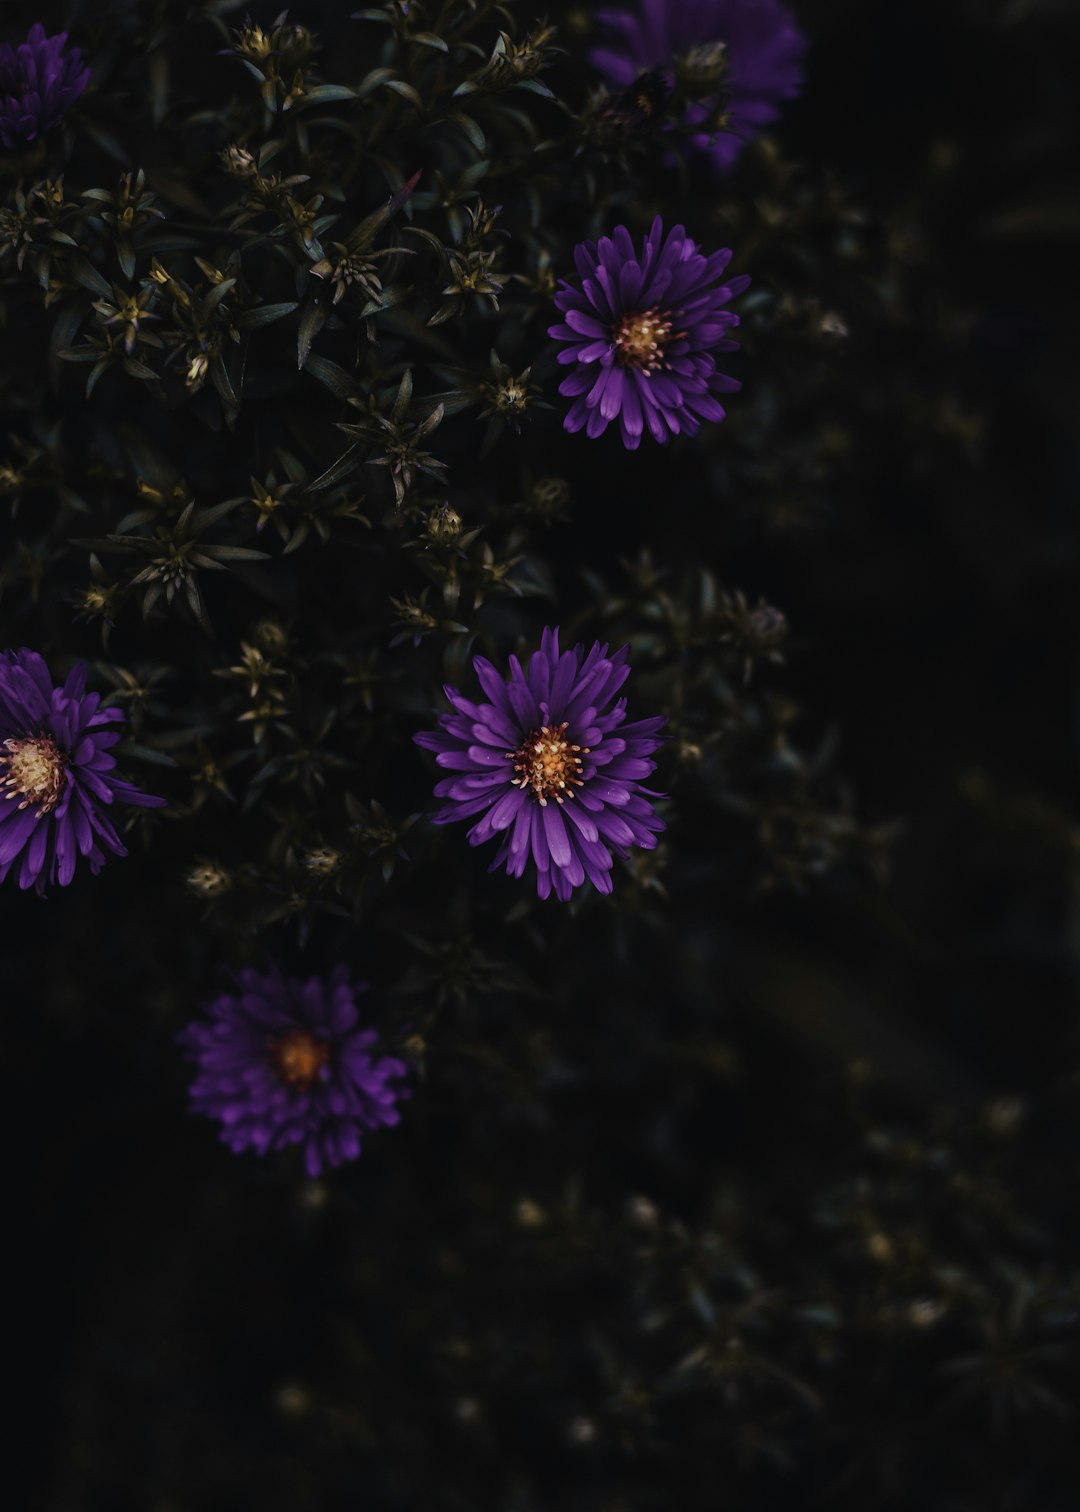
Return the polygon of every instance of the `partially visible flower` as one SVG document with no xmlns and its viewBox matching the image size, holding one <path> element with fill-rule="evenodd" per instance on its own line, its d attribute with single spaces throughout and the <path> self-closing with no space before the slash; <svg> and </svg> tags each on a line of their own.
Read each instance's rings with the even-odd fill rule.
<svg viewBox="0 0 1080 1512">
<path fill-rule="evenodd" d="M 274 969 L 264 974 L 248 968 L 238 974 L 235 992 L 225 992 L 207 1006 L 206 1017 L 191 1022 L 178 1041 L 198 1069 L 190 1090 L 191 1111 L 221 1121 L 221 1139 L 236 1153 L 250 1148 L 260 1155 L 296 1144 L 303 1145 L 305 1168 L 311 1177 L 360 1156 L 362 1132 L 399 1123 L 398 1101 L 408 1093 L 394 1084 L 408 1073 L 404 1061 L 376 1053 L 377 1031 L 361 1027 L 356 998 L 363 985 L 351 983 L 347 969 L 339 966 L 328 978 L 292 979 Z"/>
<path fill-rule="evenodd" d="M 15 48 L 0 43 L 0 140 L 7 149 L 32 141 L 56 124 L 87 85 L 91 74 L 77 47 L 65 52 L 66 31 L 47 38 L 43 25 L 37 23 L 31 28 L 26 42 Z"/>
<path fill-rule="evenodd" d="M 609 658 L 608 647 L 596 644 L 586 653 L 582 645 L 560 654 L 557 629 L 547 629 L 526 671 L 512 655 L 508 682 L 484 657 L 472 663 L 487 701 L 475 704 L 449 685 L 444 690 L 454 712 L 438 715 L 439 730 L 415 734 L 416 743 L 436 753 L 437 764 L 451 773 L 436 785 L 435 795 L 449 800 L 435 817 L 436 824 L 476 819 L 468 835 L 473 847 L 499 835 L 501 843 L 490 870 L 504 865 L 511 876 L 522 877 L 531 858 L 536 867 L 538 895 L 566 900 L 588 878 L 602 894 L 612 892 L 613 853 L 625 857 L 633 845 L 651 850 L 664 826 L 649 800 L 658 796 L 639 782 L 656 768 L 650 758 L 662 743 L 658 733 L 666 721 L 662 715 L 626 725 L 626 698 L 608 707 L 629 674 L 627 646 Z"/>
<path fill-rule="evenodd" d="M 723 421 L 726 412 L 714 395 L 738 391 L 741 383 L 717 371 L 713 353 L 739 349 L 727 333 L 739 324 L 739 317 L 723 307 L 750 285 L 746 274 L 717 285 L 733 254 L 727 248 L 706 257 L 680 225 L 664 237 L 663 221 L 658 216 L 638 252 L 625 225 L 616 227 L 611 236 L 576 247 L 577 282 L 563 281 L 554 302 L 565 318 L 547 333 L 568 345 L 557 361 L 575 368 L 560 386 L 560 393 L 574 400 L 563 422 L 567 432 L 585 429 L 591 439 L 599 436 L 618 418 L 625 447 L 636 450 L 646 428 L 657 442 L 666 442 L 671 434 L 697 434 L 702 420 Z"/>
<path fill-rule="evenodd" d="M 42 656 L 25 649 L 0 653 L 0 883 L 14 870 L 22 890 L 33 886 L 42 895 L 47 884 L 69 885 L 80 855 L 87 859 L 92 873 L 97 875 L 106 859 L 105 850 L 121 856 L 128 854 L 105 811 L 115 802 L 148 807 L 161 806 L 165 800 L 145 794 L 113 775 L 116 762 L 109 750 L 119 742 L 125 716 L 119 708 L 100 709 L 100 694 L 85 692 L 85 668 L 77 666 L 61 688 L 55 687 Z"/>
<path fill-rule="evenodd" d="M 777 0 L 639 0 L 638 10 L 601 10 L 597 19 L 612 36 L 609 44 L 593 50 L 592 61 L 614 89 L 628 90 L 641 75 L 661 68 L 678 83 L 688 100 L 684 116 L 685 124 L 704 128 L 694 142 L 708 152 L 718 170 L 728 171 L 744 144 L 777 118 L 781 102 L 796 96 L 801 91 L 806 40 L 788 9 Z"/>
</svg>

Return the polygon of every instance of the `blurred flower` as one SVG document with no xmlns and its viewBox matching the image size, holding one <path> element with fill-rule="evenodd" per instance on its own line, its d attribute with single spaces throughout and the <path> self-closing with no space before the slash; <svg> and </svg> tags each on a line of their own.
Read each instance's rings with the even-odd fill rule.
<svg viewBox="0 0 1080 1512">
<path fill-rule="evenodd" d="M 548 629 L 526 672 L 512 655 L 508 682 L 487 659 L 476 657 L 473 664 L 488 702 L 474 704 L 448 685 L 444 690 L 455 712 L 439 716 L 440 730 L 413 736 L 418 745 L 435 752 L 437 763 L 453 774 L 436 784 L 435 795 L 451 800 L 434 818 L 439 824 L 479 817 L 468 834 L 474 847 L 500 833 L 505 836 L 490 870 L 505 864 L 509 875 L 522 877 L 531 855 L 536 867 L 538 893 L 545 899 L 553 889 L 564 902 L 587 878 L 603 893 L 611 893 L 612 852 L 625 856 L 632 845 L 652 849 L 663 826 L 649 799 L 659 796 L 638 782 L 656 768 L 650 757 L 662 743 L 657 733 L 667 721 L 661 716 L 625 725 L 626 699 L 602 713 L 629 675 L 627 647 L 609 658 L 607 646 L 595 644 L 587 654 L 581 645 L 560 655 L 557 630 Z"/>
<path fill-rule="evenodd" d="M 198 896 L 207 899 L 218 897 L 227 892 L 232 887 L 232 879 L 228 871 L 217 862 L 206 861 L 197 863 L 188 870 L 185 880 L 189 889 Z"/>
<path fill-rule="evenodd" d="M 116 708 L 100 709 L 100 694 L 84 692 L 85 668 L 73 669 L 62 688 L 55 687 L 42 656 L 25 649 L 0 653 L 0 883 L 18 866 L 18 884 L 24 890 L 33 885 L 42 896 L 48 883 L 70 884 L 79 854 L 87 858 L 92 874 L 98 874 L 106 858 L 102 847 L 122 857 L 128 853 L 103 809 L 115 801 L 145 807 L 161 806 L 164 800 L 143 793 L 111 774 L 116 762 L 109 750 L 122 738 L 114 724 L 124 722 L 124 713 Z"/>
<path fill-rule="evenodd" d="M 694 142 L 708 152 L 718 170 L 729 170 L 744 143 L 777 118 L 781 101 L 797 96 L 801 89 L 806 40 L 789 11 L 776 0 L 640 0 L 639 10 L 602 10 L 597 18 L 611 35 L 610 44 L 593 50 L 592 61 L 614 89 L 628 90 L 642 74 L 658 69 L 669 70 L 688 103 L 683 118 L 686 126 L 704 128 Z"/>
<path fill-rule="evenodd" d="M 356 998 L 363 984 L 351 984 L 347 968 L 339 967 L 327 978 L 291 979 L 274 969 L 264 974 L 248 968 L 238 973 L 237 991 L 224 993 L 208 1006 L 206 1018 L 191 1022 L 178 1041 L 198 1069 L 191 1090 L 191 1111 L 221 1121 L 221 1139 L 236 1153 L 252 1147 L 259 1154 L 302 1143 L 307 1174 L 317 1178 L 326 1164 L 335 1167 L 360 1156 L 362 1132 L 399 1123 L 397 1103 L 407 1092 L 391 1084 L 408 1072 L 404 1061 L 376 1054 L 377 1031 L 360 1028 Z"/>
<path fill-rule="evenodd" d="M 672 435 L 697 433 L 702 419 L 722 421 L 726 413 L 714 394 L 736 392 L 742 384 L 717 371 L 713 351 L 733 352 L 739 345 L 725 334 L 740 323 L 737 314 L 721 308 L 749 286 L 746 274 L 713 288 L 733 255 L 727 248 L 706 257 L 678 225 L 665 238 L 662 220 L 657 217 L 638 254 L 627 227 L 617 226 L 610 237 L 579 245 L 574 252 L 579 285 L 563 280 L 555 302 L 565 321 L 549 328 L 549 336 L 569 344 L 557 361 L 574 369 L 560 386 L 560 393 L 574 400 L 563 423 L 570 433 L 585 428 L 590 439 L 597 437 L 618 417 L 624 446 L 636 450 L 645 428 L 662 444 Z"/>
<path fill-rule="evenodd" d="M 66 31 L 47 38 L 42 24 L 36 23 L 31 28 L 26 42 L 14 49 L 8 44 L 0 44 L 0 141 L 9 149 L 34 140 L 54 125 L 85 88 L 90 78 L 90 70 L 83 62 L 80 50 L 76 47 L 65 53 Z"/>
</svg>

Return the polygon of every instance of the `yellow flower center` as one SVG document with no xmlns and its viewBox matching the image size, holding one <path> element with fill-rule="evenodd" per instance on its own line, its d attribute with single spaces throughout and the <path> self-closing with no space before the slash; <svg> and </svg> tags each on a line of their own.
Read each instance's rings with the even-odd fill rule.
<svg viewBox="0 0 1080 1512">
<path fill-rule="evenodd" d="M 616 359 L 624 366 L 636 367 L 650 374 L 663 364 L 664 348 L 674 337 L 671 320 L 655 308 L 644 312 L 626 312 L 616 323 L 613 330 L 613 339 L 617 350 Z"/>
<path fill-rule="evenodd" d="M 574 797 L 574 788 L 583 785 L 581 755 L 588 754 L 589 748 L 569 743 L 564 737 L 568 726 L 565 722 L 558 726 L 545 726 L 531 731 L 516 752 L 506 753 L 507 758 L 513 762 L 516 775 L 510 784 L 523 790 L 531 790 L 543 807 L 551 797 L 561 804 L 568 797 Z"/>
<path fill-rule="evenodd" d="M 329 1060 L 329 1049 L 325 1043 L 303 1029 L 289 1033 L 271 1042 L 270 1055 L 275 1070 L 281 1080 L 304 1091 L 309 1090 Z"/>
<path fill-rule="evenodd" d="M 9 801 L 20 797 L 19 810 L 37 803 L 39 817 L 47 813 L 58 803 L 67 781 L 65 758 L 51 738 L 41 737 L 5 740 L 0 754 L 0 773 L 7 772 L 0 781 L 0 789 L 7 789 L 4 795 Z"/>
</svg>

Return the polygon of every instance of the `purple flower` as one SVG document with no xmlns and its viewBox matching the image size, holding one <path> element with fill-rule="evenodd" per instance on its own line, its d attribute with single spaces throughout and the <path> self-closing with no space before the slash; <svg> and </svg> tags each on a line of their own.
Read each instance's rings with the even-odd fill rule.
<svg viewBox="0 0 1080 1512">
<path fill-rule="evenodd" d="M 307 1173 L 316 1178 L 326 1164 L 335 1167 L 360 1156 L 362 1131 L 396 1125 L 401 1119 L 395 1103 L 408 1093 L 392 1084 L 408 1072 L 403 1061 L 376 1053 L 377 1031 L 360 1027 L 356 998 L 364 984 L 351 984 L 347 968 L 339 967 L 327 978 L 287 979 L 277 969 L 264 974 L 248 968 L 237 975 L 237 991 L 224 993 L 208 1006 L 208 1018 L 190 1023 L 178 1041 L 199 1069 L 190 1090 L 191 1111 L 221 1121 L 221 1139 L 236 1153 L 252 1147 L 259 1155 L 302 1143 Z"/>
<path fill-rule="evenodd" d="M 722 421 L 726 413 L 714 394 L 736 392 L 742 384 L 717 371 L 713 353 L 736 351 L 739 345 L 726 334 L 740 323 L 737 314 L 722 308 L 750 284 L 745 274 L 715 286 L 733 256 L 728 248 L 705 257 L 681 225 L 673 228 L 665 240 L 662 220 L 658 216 L 638 253 L 626 226 L 616 226 L 611 236 L 575 248 L 578 282 L 562 281 L 554 300 L 565 321 L 549 328 L 549 336 L 569 344 L 557 361 L 574 369 L 560 386 L 560 392 L 574 400 L 564 420 L 564 429 L 597 437 L 618 417 L 624 446 L 635 451 L 646 427 L 657 442 L 665 443 L 670 435 L 697 433 L 702 419 Z"/>
<path fill-rule="evenodd" d="M 455 712 L 439 716 L 440 730 L 413 736 L 451 775 L 437 784 L 435 794 L 450 800 L 435 817 L 436 824 L 478 818 L 468 835 L 474 847 L 499 834 L 501 843 L 490 870 L 505 864 L 509 875 L 522 877 L 531 856 L 536 868 L 538 894 L 545 899 L 553 889 L 563 902 L 588 878 L 602 894 L 612 892 L 613 852 L 625 857 L 632 845 L 652 849 L 663 826 L 648 799 L 661 796 L 639 784 L 656 766 L 650 758 L 662 742 L 657 733 L 667 721 L 660 716 L 625 725 L 626 699 L 608 706 L 629 675 L 627 646 L 609 658 L 608 647 L 595 644 L 587 654 L 581 645 L 560 655 L 557 629 L 547 629 L 526 673 L 513 655 L 508 682 L 484 657 L 474 658 L 474 667 L 487 701 L 475 704 L 448 685 L 444 690 Z"/>
<path fill-rule="evenodd" d="M 670 70 L 693 97 L 684 117 L 687 126 L 716 121 L 718 109 L 726 119 L 725 129 L 714 137 L 711 132 L 693 140 L 709 153 L 719 171 L 728 171 L 744 143 L 777 118 L 780 102 L 797 96 L 802 86 L 806 40 L 788 10 L 776 0 L 640 0 L 638 11 L 602 10 L 597 18 L 613 35 L 611 44 L 592 51 L 591 60 L 612 86 L 624 91 L 642 74 L 658 68 Z"/>
<path fill-rule="evenodd" d="M 8 149 L 33 141 L 55 124 L 84 89 L 90 78 L 90 70 L 83 62 L 80 50 L 76 47 L 65 53 L 66 31 L 47 38 L 43 26 L 38 22 L 31 29 L 26 42 L 14 49 L 8 44 L 0 44 L 0 141 Z"/>
<path fill-rule="evenodd" d="M 100 694 L 84 692 L 85 668 L 73 669 L 62 688 L 55 687 L 42 656 L 25 648 L 0 653 L 0 883 L 17 868 L 19 886 L 43 894 L 48 883 L 70 884 L 79 854 L 88 860 L 91 872 L 97 875 L 105 861 L 105 849 L 121 856 L 128 854 L 104 810 L 115 802 L 147 807 L 161 806 L 165 800 L 147 795 L 112 774 L 116 763 L 109 750 L 122 738 L 116 726 L 126 718 L 119 708 L 100 709 Z"/>
</svg>

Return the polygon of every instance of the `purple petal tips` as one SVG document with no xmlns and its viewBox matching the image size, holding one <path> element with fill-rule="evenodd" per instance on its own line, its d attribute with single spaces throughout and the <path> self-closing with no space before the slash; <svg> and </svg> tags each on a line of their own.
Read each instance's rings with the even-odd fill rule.
<svg viewBox="0 0 1080 1512">
<path fill-rule="evenodd" d="M 85 671 L 78 667 L 61 687 L 55 687 L 43 658 L 26 649 L 0 652 L 0 883 L 12 872 L 23 890 L 33 886 L 42 895 L 47 884 L 69 885 L 79 857 L 85 858 L 93 875 L 99 873 L 108 852 L 121 856 L 128 854 L 105 810 L 115 802 L 144 807 L 161 806 L 165 800 L 142 793 L 113 774 L 116 762 L 109 750 L 120 741 L 123 712 L 114 708 L 100 709 L 100 695 L 84 692 Z"/>
<path fill-rule="evenodd" d="M 715 395 L 738 391 L 739 382 L 717 371 L 714 353 L 738 350 L 730 334 L 740 317 L 724 307 L 750 284 L 746 275 L 720 281 L 732 255 L 726 248 L 707 257 L 678 225 L 665 236 L 659 216 L 638 249 L 625 226 L 617 226 L 609 237 L 579 245 L 575 251 L 577 280 L 563 280 L 554 302 L 564 318 L 547 333 L 565 345 L 557 361 L 572 368 L 559 390 L 573 401 L 564 419 L 564 429 L 596 438 L 618 419 L 624 447 L 636 451 L 646 430 L 659 444 L 678 434 L 696 435 L 703 420 L 722 421 L 726 412 Z"/>
<path fill-rule="evenodd" d="M 405 1062 L 376 1052 L 377 1031 L 361 1026 L 356 999 L 363 986 L 350 982 L 348 970 L 340 966 L 328 978 L 288 979 L 276 970 L 263 974 L 249 968 L 238 973 L 236 991 L 224 993 L 206 1007 L 206 1016 L 189 1024 L 178 1041 L 198 1069 L 190 1090 L 191 1111 L 221 1122 L 221 1139 L 236 1153 L 251 1148 L 261 1155 L 293 1145 L 303 1146 L 305 1168 L 310 1177 L 359 1157 L 363 1132 L 399 1123 L 398 1101 L 409 1094 L 394 1084 L 408 1073 Z"/>
<path fill-rule="evenodd" d="M 44 28 L 39 22 L 32 27 L 25 43 L 13 48 L 8 44 L 0 44 L 0 142 L 9 149 L 31 142 L 56 124 L 89 82 L 90 74 L 78 47 L 65 52 L 67 32 L 47 37 Z"/>
<path fill-rule="evenodd" d="M 560 652 L 558 629 L 547 629 L 526 669 L 512 656 L 508 680 L 481 656 L 473 662 L 486 702 L 474 703 L 450 687 L 446 691 L 454 712 L 438 716 L 439 729 L 414 735 L 415 742 L 431 752 L 448 775 L 436 785 L 435 795 L 449 800 L 435 817 L 436 824 L 475 819 L 468 836 L 474 847 L 496 837 L 500 845 L 490 870 L 503 866 L 511 876 L 522 877 L 531 859 L 536 870 L 538 895 L 566 900 L 588 879 L 602 894 L 612 892 L 613 855 L 626 856 L 633 845 L 651 850 L 664 826 L 650 800 L 660 796 L 640 784 L 656 767 L 651 757 L 662 743 L 663 716 L 626 724 L 626 699 L 613 700 L 629 675 L 627 647 L 610 656 L 606 644 Z"/>
</svg>

